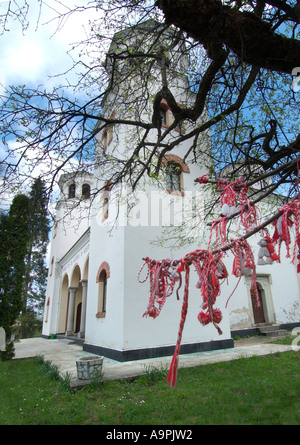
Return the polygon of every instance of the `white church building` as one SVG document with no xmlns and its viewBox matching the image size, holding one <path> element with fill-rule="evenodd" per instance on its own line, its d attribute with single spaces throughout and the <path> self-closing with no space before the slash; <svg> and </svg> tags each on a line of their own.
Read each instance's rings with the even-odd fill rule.
<svg viewBox="0 0 300 445">
<path fill-rule="evenodd" d="M 143 317 L 148 304 L 149 294 L 149 280 L 141 284 L 137 278 L 145 257 L 160 260 L 166 258 L 180 259 L 193 250 L 207 248 L 209 230 L 200 218 L 198 232 L 194 234 L 194 243 L 186 247 L 169 247 L 152 242 L 159 237 L 163 238 L 168 227 L 180 225 L 187 212 L 193 212 L 192 200 L 197 203 L 197 213 L 201 213 L 206 196 L 200 184 L 195 184 L 194 180 L 208 172 L 207 159 L 195 165 L 192 158 L 182 159 L 182 154 L 188 151 L 188 142 L 183 142 L 164 157 L 165 171 L 159 187 L 145 180 L 138 190 L 131 194 L 125 183 L 111 189 L 107 187 L 95 195 L 94 191 L 104 186 L 106 180 L 101 169 L 101 162 L 95 164 L 93 174 L 84 172 L 66 173 L 61 176 L 59 184 L 61 194 L 56 209 L 56 220 L 52 235 L 49 272 L 45 303 L 42 337 L 64 336 L 82 343 L 84 350 L 121 361 L 172 355 L 177 338 L 181 314 L 183 287 L 179 292 L 179 301 L 174 293 L 167 300 L 158 318 Z M 289 328 L 300 325 L 300 300 L 299 279 L 294 265 L 282 255 L 281 264 L 257 266 L 257 281 L 262 305 L 260 309 L 256 308 L 251 294 L 249 277 L 242 277 L 234 293 L 238 278 L 231 275 L 232 257 L 228 254 L 225 261 L 229 274 L 227 281 L 223 283 L 216 305 L 221 310 L 223 317 L 220 323 L 221 335 L 211 323 L 203 327 L 196 318 L 201 308 L 201 301 L 196 275 L 191 272 L 190 281 L 189 307 L 182 337 L 181 353 L 213 350 L 233 347 L 233 334 L 253 333 L 263 326 L 277 325 Z M 96 158 L 100 160 L 103 153 L 128 153 L 131 149 L 129 128 L 120 124 L 108 127 L 96 136 Z M 186 75 L 188 64 L 186 56 L 180 56 L 180 48 L 176 48 L 169 67 L 179 73 L 171 89 L 179 104 L 187 104 L 195 99 Z M 121 97 L 119 105 L 116 93 L 112 89 L 102 105 L 104 115 L 117 117 L 127 115 Z M 172 115 L 166 103 L 162 101 L 161 110 L 165 128 L 171 123 Z M 252 242 L 254 255 L 258 253 L 257 236 Z M 188 123 L 185 131 L 189 130 L 198 124 Z M 141 281 L 147 277 L 144 269 L 139 277 Z M 153 104 L 149 103 L 148 113 L 151 117 Z M 198 140 L 199 149 L 207 140 Z M 154 79 L 152 89 L 156 91 L 157 87 Z M 143 39 L 143 26 L 139 28 Z M 232 293 L 226 308 L 226 302 Z M 183 129 L 173 129 L 177 132 Z"/>
</svg>

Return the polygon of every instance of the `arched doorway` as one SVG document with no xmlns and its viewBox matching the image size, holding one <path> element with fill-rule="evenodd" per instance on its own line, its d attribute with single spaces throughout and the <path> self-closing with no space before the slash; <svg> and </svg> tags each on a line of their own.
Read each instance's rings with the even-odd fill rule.
<svg viewBox="0 0 300 445">
<path fill-rule="evenodd" d="M 81 272 L 80 268 L 78 264 L 76 264 L 73 269 L 70 280 L 69 293 L 69 297 L 68 312 L 67 321 L 66 336 L 74 336 L 74 334 L 76 329 L 77 311 L 79 303 L 81 303 L 82 295 L 82 287 L 80 282 L 81 278 Z"/>
<path fill-rule="evenodd" d="M 69 279 L 67 274 L 65 274 L 63 278 L 61 287 L 60 296 L 60 302 L 59 317 L 58 322 L 57 333 L 65 333 L 66 329 L 67 321 L 68 303 L 69 297 Z"/>
<path fill-rule="evenodd" d="M 76 326 L 77 333 L 79 338 L 84 338 L 85 336 L 86 324 L 86 316 L 87 298 L 88 276 L 89 260 L 89 256 L 87 256 L 84 265 L 82 269 L 82 275 L 80 284 L 81 286 L 81 298 L 80 309 L 78 305 L 77 312 L 78 326 Z M 79 312 L 80 310 L 80 314 L 79 316 Z"/>
<path fill-rule="evenodd" d="M 73 332 L 78 333 L 80 330 L 81 318 L 82 306 L 82 302 L 81 302 L 77 305 L 76 318 L 75 327 L 75 331 Z"/>
</svg>

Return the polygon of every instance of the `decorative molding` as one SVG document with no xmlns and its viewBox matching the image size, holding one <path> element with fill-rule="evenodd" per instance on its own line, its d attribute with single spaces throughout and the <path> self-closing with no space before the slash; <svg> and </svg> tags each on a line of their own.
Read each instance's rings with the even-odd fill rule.
<svg viewBox="0 0 300 445">
<path fill-rule="evenodd" d="M 105 270 L 107 279 L 110 277 L 110 268 L 109 264 L 105 261 L 103 262 L 102 262 L 98 270 L 96 278 L 96 283 L 99 283 L 100 277 L 100 273 L 101 275 L 102 270 Z"/>
</svg>

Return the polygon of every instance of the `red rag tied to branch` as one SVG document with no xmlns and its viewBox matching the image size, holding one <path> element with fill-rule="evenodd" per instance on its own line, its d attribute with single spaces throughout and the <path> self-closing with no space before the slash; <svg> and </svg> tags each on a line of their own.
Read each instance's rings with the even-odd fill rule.
<svg viewBox="0 0 300 445">
<path fill-rule="evenodd" d="M 295 260 L 297 255 L 297 248 L 300 249 L 300 236 L 299 232 L 300 220 L 299 209 L 300 205 L 300 201 L 299 199 L 293 200 L 283 206 L 278 210 L 282 212 L 282 214 L 278 219 L 273 222 L 275 228 L 272 240 L 274 244 L 277 243 L 278 245 L 278 255 L 280 259 L 282 241 L 285 242 L 287 252 L 286 257 L 290 259 L 290 250 L 291 238 L 290 229 L 295 223 L 295 240 L 293 248 L 292 264 Z"/>
<path fill-rule="evenodd" d="M 197 182 L 201 184 L 205 184 L 208 183 L 209 179 L 208 179 L 207 175 L 204 175 L 200 177 L 195 180 L 195 182 Z"/>
<path fill-rule="evenodd" d="M 213 324 L 221 336 L 222 332 L 218 325 L 222 319 L 222 314 L 220 310 L 213 308 L 217 297 L 220 293 L 220 280 L 228 277 L 228 273 L 224 264 L 221 260 L 224 252 L 221 251 L 216 254 L 209 250 L 196 250 L 196 251 L 186 255 L 183 259 L 179 260 L 166 259 L 161 261 L 151 260 L 149 257 L 145 258 L 145 262 L 138 275 L 138 281 L 145 282 L 150 276 L 150 294 L 149 303 L 146 311 L 143 316 L 148 316 L 155 318 L 159 315 L 166 300 L 172 293 L 177 282 L 179 282 L 178 292 L 182 282 L 181 274 L 185 272 L 185 282 L 184 293 L 178 337 L 167 380 L 170 385 L 174 386 L 176 383 L 178 360 L 184 326 L 188 307 L 190 266 L 194 264 L 199 280 L 197 286 L 201 290 L 201 294 L 203 299 L 202 310 L 198 315 L 198 319 L 202 325 Z M 146 278 L 142 281 L 140 277 L 142 270 L 146 264 L 148 269 Z"/>
<path fill-rule="evenodd" d="M 254 293 L 256 298 L 256 308 L 261 306 L 256 280 L 256 266 L 254 256 L 250 246 L 248 242 L 244 238 L 240 238 L 231 242 L 231 250 L 234 256 L 232 274 L 237 277 L 246 276 L 251 276 L 251 289 Z M 227 306 L 229 299 L 228 299 L 225 308 Z"/>
<path fill-rule="evenodd" d="M 221 216 L 225 217 L 229 217 L 238 210 L 235 206 L 237 195 L 235 188 L 237 185 L 241 183 L 242 179 L 238 179 L 231 183 L 224 179 L 219 179 L 217 184 L 217 188 L 221 191 L 220 199 L 221 207 Z"/>
<path fill-rule="evenodd" d="M 239 193 L 239 201 L 240 217 L 240 221 L 247 233 L 248 232 L 256 227 L 260 224 L 258 210 L 256 206 L 251 204 L 248 198 L 248 185 L 244 184 Z"/>
<path fill-rule="evenodd" d="M 177 297 L 179 300 L 178 291 L 181 285 L 181 275 L 177 271 L 179 261 L 167 259 L 161 261 L 151 260 L 149 257 L 145 258 L 145 262 L 138 275 L 138 281 L 142 283 L 146 281 L 149 276 L 150 278 L 150 294 L 149 303 L 146 311 L 142 316 L 149 316 L 155 319 L 160 313 L 167 299 L 172 293 L 176 283 L 179 282 L 179 286 L 177 290 Z M 141 281 L 140 276 L 145 264 L 149 268 L 145 280 Z"/>
<path fill-rule="evenodd" d="M 199 279 L 196 287 L 201 289 L 201 295 L 203 299 L 202 310 L 198 315 L 198 319 L 203 326 L 211 323 L 217 328 L 219 335 L 223 334 L 219 326 L 218 326 L 222 319 L 222 314 L 220 310 L 213 308 L 217 298 L 220 294 L 220 280 L 228 277 L 228 273 L 224 264 L 221 260 L 223 256 L 223 252 L 214 253 L 210 250 L 199 250 L 186 256 L 185 259 L 191 262 L 194 266 L 198 275 Z"/>
</svg>

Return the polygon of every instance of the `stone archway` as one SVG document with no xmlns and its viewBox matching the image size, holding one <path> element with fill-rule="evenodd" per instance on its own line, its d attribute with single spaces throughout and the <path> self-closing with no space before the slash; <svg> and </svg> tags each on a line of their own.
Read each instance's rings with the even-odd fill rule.
<svg viewBox="0 0 300 445">
<path fill-rule="evenodd" d="M 64 333 L 66 332 L 67 324 L 67 320 L 69 293 L 69 278 L 67 274 L 66 273 L 63 277 L 61 286 L 60 295 L 60 301 L 59 316 L 58 320 L 57 333 Z"/>
<path fill-rule="evenodd" d="M 76 315 L 78 306 L 81 301 L 82 295 L 81 276 L 81 272 L 80 268 L 78 264 L 76 264 L 73 269 L 71 274 L 69 290 L 69 297 L 68 312 L 67 321 L 66 336 L 74 336 L 76 328 Z"/>
<path fill-rule="evenodd" d="M 73 269 L 71 274 L 70 283 L 70 287 L 78 287 L 78 285 L 81 279 L 81 272 L 80 268 L 78 264 L 76 264 Z"/>
<path fill-rule="evenodd" d="M 87 257 L 84 264 L 82 274 L 82 280 L 86 280 L 88 279 L 88 275 L 89 261 L 89 256 L 87 256 Z"/>
<path fill-rule="evenodd" d="M 80 321 L 79 318 L 79 314 L 78 317 L 78 323 L 80 323 L 80 326 L 78 332 L 78 337 L 80 338 L 84 338 L 85 336 L 86 322 L 86 316 L 87 296 L 88 276 L 89 260 L 89 256 L 87 256 L 82 271 L 82 275 L 80 284 L 81 284 L 82 289 L 82 293 L 80 311 Z M 78 308 L 79 310 L 79 305 Z"/>
</svg>

